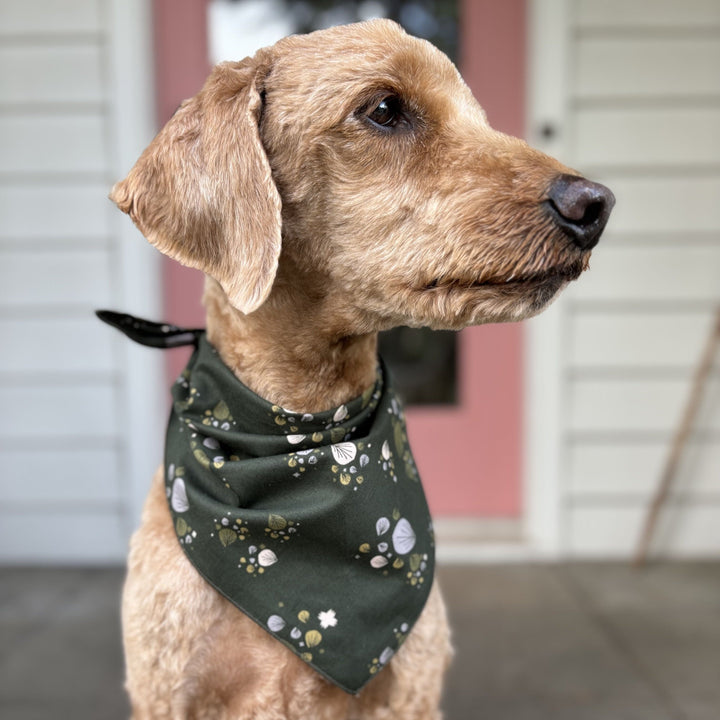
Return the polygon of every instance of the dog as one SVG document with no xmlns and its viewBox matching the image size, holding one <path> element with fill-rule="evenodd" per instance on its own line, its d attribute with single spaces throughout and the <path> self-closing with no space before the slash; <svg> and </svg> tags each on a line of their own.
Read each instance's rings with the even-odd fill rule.
<svg viewBox="0 0 720 720">
<path fill-rule="evenodd" d="M 301 413 L 336 407 L 362 393 L 375 380 L 377 332 L 401 325 L 453 330 L 476 324 L 516 321 L 537 314 L 585 270 L 615 201 L 611 192 L 515 138 L 494 131 L 451 61 L 428 42 L 411 37 L 391 21 L 377 20 L 286 38 L 243 61 L 218 64 L 197 96 L 185 101 L 110 195 L 159 251 L 206 274 L 207 338 L 227 366 L 252 391 L 269 402 Z M 443 675 L 451 655 L 448 624 L 439 588 L 435 582 L 420 617 L 396 654 L 359 694 L 350 694 L 332 684 L 209 585 L 193 567 L 179 545 L 169 510 L 163 470 L 157 471 L 138 530 L 132 538 L 122 612 L 128 688 L 134 720 L 168 718 L 247 720 L 439 720 Z"/>
</svg>

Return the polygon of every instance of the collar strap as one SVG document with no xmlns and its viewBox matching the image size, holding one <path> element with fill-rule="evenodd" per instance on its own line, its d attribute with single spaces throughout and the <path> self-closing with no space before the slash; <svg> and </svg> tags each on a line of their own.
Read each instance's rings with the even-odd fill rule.
<svg viewBox="0 0 720 720">
<path fill-rule="evenodd" d="M 169 349 L 184 346 L 197 346 L 199 337 L 204 333 L 204 329 L 193 329 L 183 328 L 167 323 L 158 323 L 139 318 L 129 314 L 106 310 L 97 310 L 96 314 L 98 318 L 107 324 L 119 330 L 132 340 L 144 346 L 162 349 Z"/>
</svg>

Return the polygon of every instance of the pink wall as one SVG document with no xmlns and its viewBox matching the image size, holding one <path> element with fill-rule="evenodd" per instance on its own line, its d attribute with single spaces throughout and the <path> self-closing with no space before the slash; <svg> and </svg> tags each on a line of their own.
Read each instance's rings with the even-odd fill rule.
<svg viewBox="0 0 720 720">
<path fill-rule="evenodd" d="M 155 47 L 156 112 L 159 126 L 163 125 L 175 111 L 181 101 L 195 94 L 201 87 L 210 70 L 208 55 L 207 10 L 208 0 L 153 0 L 154 41 Z M 177 324 L 199 327 L 205 326 L 204 313 L 200 300 L 203 286 L 203 276 L 201 272 L 187 268 L 166 258 L 163 264 L 164 299 L 164 319 Z M 167 352 L 168 377 L 174 380 L 187 362 L 189 352 L 186 348 Z"/>
<path fill-rule="evenodd" d="M 459 406 L 409 411 L 409 433 L 435 515 L 513 517 L 522 511 L 521 475 L 522 439 L 522 334 L 520 326 L 502 325 L 469 329 L 460 335 L 460 402 Z M 493 127 L 522 137 L 525 112 L 525 0 L 462 0 L 462 49 L 461 68 L 466 80 L 487 111 Z M 154 0 L 158 119 L 164 123 L 182 99 L 196 93 L 208 71 L 206 9 L 209 0 Z M 202 288 L 202 274 L 169 261 L 164 264 L 165 318 L 176 323 L 203 326 L 204 320 L 199 300 Z M 174 351 L 168 361 L 169 377 L 174 378 L 185 363 L 186 351 Z"/>
<path fill-rule="evenodd" d="M 522 138 L 525 132 L 526 64 L 527 58 L 526 11 L 526 0 L 462 0 L 461 47 L 460 64 L 463 76 L 486 111 L 491 125 L 497 129 Z"/>
</svg>

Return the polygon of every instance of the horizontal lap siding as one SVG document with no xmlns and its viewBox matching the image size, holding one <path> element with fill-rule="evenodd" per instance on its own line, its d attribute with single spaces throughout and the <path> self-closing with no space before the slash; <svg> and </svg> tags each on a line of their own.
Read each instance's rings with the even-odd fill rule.
<svg viewBox="0 0 720 720">
<path fill-rule="evenodd" d="M 689 231 L 687 235 L 674 235 L 669 238 L 649 235 L 643 243 L 636 243 L 608 238 L 595 251 L 591 261 L 591 271 L 570 292 L 570 298 L 579 305 L 603 302 L 615 305 L 623 301 L 630 311 L 634 302 L 657 302 L 666 305 L 672 301 L 713 303 L 717 301 L 720 284 L 720 243 L 714 243 L 709 235 L 708 242 L 695 242 Z M 720 182 L 717 195 L 720 199 Z M 617 191 L 617 184 L 612 187 Z"/>
<path fill-rule="evenodd" d="M 79 38 L 73 42 L 52 45 L 48 45 L 52 40 L 29 38 L 26 42 L 20 37 L 16 44 L 8 44 L 0 48 L 0 86 L 2 90 L 4 103 L 27 106 L 32 111 L 33 106 L 55 104 L 63 107 L 79 104 L 98 105 L 105 100 L 102 70 L 103 50 L 98 38 L 92 37 L 87 39 Z"/>
<path fill-rule="evenodd" d="M 628 555 L 634 548 L 648 502 L 653 494 L 690 389 L 692 377 L 720 300 L 720 3 L 716 0 L 603 2 L 571 1 L 569 156 L 574 165 L 613 188 L 618 202 L 606 234 L 591 260 L 591 270 L 567 295 L 564 331 L 563 538 L 568 553 L 580 555 Z M 720 359 L 705 392 L 696 426 L 680 463 L 676 481 L 656 533 L 654 550 L 680 555 L 717 553 L 720 544 Z"/>
<path fill-rule="evenodd" d="M 12 386 L 6 383 L 0 388 L 0 406 L 3 410 L 0 420 L 0 435 L 3 445 L 11 447 L 21 445 L 42 453 L 46 441 L 66 441 L 72 444 L 87 441 L 88 445 L 97 440 L 111 440 L 116 436 L 118 428 L 114 406 L 114 387 L 103 377 L 92 383 L 82 378 L 62 379 L 57 374 L 49 377 L 47 381 L 15 381 Z M 86 469 L 81 466 L 78 470 L 82 473 Z M 27 482 L 32 482 L 32 478 L 27 478 Z"/>
<path fill-rule="evenodd" d="M 6 506 L 23 509 L 38 503 L 49 504 L 63 510 L 86 511 L 98 508 L 111 509 L 121 501 L 121 496 L 115 444 L 112 440 L 97 438 L 85 438 L 82 443 L 61 447 L 47 447 L 40 453 L 27 446 L 5 448 L 3 452 L 4 470 L 0 477 L 0 493 Z M 25 474 L 33 481 L 20 486 L 12 480 Z M 87 467 L 92 468 L 92 472 L 82 471 Z"/>
<path fill-rule="evenodd" d="M 638 241 L 636 235 L 647 234 L 653 241 L 659 236 L 674 232 L 678 250 L 682 249 L 687 233 L 711 233 L 714 240 L 720 226 L 720 208 L 717 201 L 720 193 L 720 178 L 715 167 L 709 173 L 695 166 L 688 168 L 667 168 L 659 163 L 649 171 L 644 168 L 630 168 L 621 174 L 609 169 L 597 168 L 592 175 L 611 185 L 619 199 L 604 243 L 611 244 L 615 241 L 624 245 Z M 672 136 L 666 140 L 672 143 Z"/>
<path fill-rule="evenodd" d="M 587 557 L 625 556 L 637 541 L 638 530 L 644 520 L 645 504 L 625 502 L 585 503 L 575 501 L 570 504 L 569 521 L 567 531 L 567 546 L 570 554 Z M 670 501 L 665 505 L 654 534 L 653 548 L 679 557 L 716 556 L 716 550 L 720 545 L 720 524 L 717 517 L 720 512 L 720 502 L 704 500 L 696 502 Z"/>
<path fill-rule="evenodd" d="M 126 532 L 121 514 L 111 505 L 105 503 L 97 507 L 80 507 L 76 509 L 48 501 L 22 507 L 9 505 L 4 511 L 0 527 L 0 546 L 4 548 L 0 559 L 9 560 L 15 563 L 65 563 L 101 564 L 118 559 L 126 543 Z M 13 548 L 12 556 L 7 554 L 7 547 Z"/>
<path fill-rule="evenodd" d="M 105 128 L 105 119 L 101 111 L 89 113 L 70 113 L 51 116 L 26 113 L 0 116 L 0 173 L 10 173 L 24 175 L 39 173 L 47 174 L 90 173 L 101 175 L 107 168 Z"/>
<path fill-rule="evenodd" d="M 584 29 L 615 28 L 644 30 L 660 28 L 692 28 L 705 29 L 709 26 L 720 27 L 720 5 L 714 0 L 617 0 L 576 0 L 578 9 L 575 19 L 576 27 Z"/>
<path fill-rule="evenodd" d="M 62 372 L 74 375 L 85 373 L 111 375 L 117 370 L 113 347 L 109 342 L 98 342 L 98 323 L 94 316 L 67 317 L 63 315 L 54 317 L 41 314 L 36 317 L 29 316 L 21 317 L 0 317 L 0 335 L 4 342 L 2 357 L 2 373 L 19 376 L 30 374 L 53 375 L 61 368 Z M 83 352 L 78 352 L 78 347 L 83 348 Z"/>
<path fill-rule="evenodd" d="M 597 36 L 587 34 L 579 39 L 576 58 L 574 92 L 576 100 L 601 102 L 605 100 L 636 102 L 643 100 L 669 99 L 671 97 L 689 99 L 695 96 L 714 96 L 717 91 L 718 69 L 720 65 L 720 47 L 714 35 L 707 36 L 705 30 L 689 31 L 679 36 L 673 35 L 678 30 L 674 28 L 655 37 L 646 37 L 632 34 L 613 36 L 610 29 Z"/>
<path fill-rule="evenodd" d="M 99 33 L 103 28 L 103 4 L 102 0 L 43 0 L 32 0 L 30 12 L 28 10 L 28 3 L 20 0 L 7 0 L 0 5 L 0 34 L 11 37 L 26 34 L 40 35 L 46 34 L 53 38 L 60 34 L 89 33 Z"/>
<path fill-rule="evenodd" d="M 584 167 L 629 167 L 651 171 L 659 165 L 698 172 L 720 166 L 720 107 L 669 107 L 659 112 L 657 108 L 635 107 L 587 107 L 578 109 L 576 115 L 575 138 L 577 162 Z M 608 137 L 614 138 L 612 143 L 607 142 Z"/>
<path fill-rule="evenodd" d="M 123 454 L 123 433 L 118 396 L 123 374 L 110 336 L 93 317 L 93 308 L 116 303 L 118 281 L 110 203 L 106 197 L 112 178 L 112 126 L 110 112 L 113 89 L 109 74 L 109 4 L 104 0 L 35 1 L 9 0 L 0 5 L 0 269 L 0 332 L 4 344 L 0 359 L 0 533 L 0 560 L 96 562 L 122 558 L 127 532 L 121 477 Z"/>
<path fill-rule="evenodd" d="M 642 309 L 632 309 L 627 306 L 612 310 L 600 304 L 596 310 L 578 309 L 569 316 L 569 362 L 575 372 L 594 369 L 642 371 L 659 371 L 668 370 L 688 374 L 695 359 L 699 356 L 712 325 L 714 312 L 709 308 L 705 310 L 691 309 L 667 309 L 667 305 L 654 312 Z"/>
<path fill-rule="evenodd" d="M 616 434 L 603 435 L 595 432 L 592 437 L 578 435 L 574 437 L 568 457 L 570 481 L 568 488 L 571 498 L 591 502 L 607 500 L 611 502 L 619 500 L 646 503 L 653 492 L 668 454 L 669 433 L 666 429 L 658 432 L 626 433 L 621 438 Z M 720 497 L 720 446 L 717 433 L 715 437 L 699 434 L 688 443 L 680 461 L 676 483 L 672 486 L 672 495 L 681 498 L 691 496 L 700 499 Z"/>
<path fill-rule="evenodd" d="M 106 183 L 92 179 L 76 179 L 71 184 L 59 179 L 54 182 L 48 177 L 40 175 L 23 182 L 11 175 L 0 181 L 0 215 L 3 219 L 0 228 L 0 242 L 18 240 L 31 251 L 33 241 L 41 241 L 48 245 L 57 240 L 87 240 L 106 239 L 110 234 L 110 204 L 107 198 L 108 187 Z"/>
<path fill-rule="evenodd" d="M 3 253 L 3 271 L 7 276 L 0 290 L 0 307 L 9 310 L 15 308 L 36 309 L 42 313 L 43 308 L 60 305 L 70 305 L 91 311 L 93 307 L 106 306 L 112 302 L 112 288 L 109 253 L 101 248 L 94 248 L 82 250 L 53 248 L 33 251 L 7 250 Z M 74 338 L 68 338 L 68 342 L 74 342 Z"/>
<path fill-rule="evenodd" d="M 648 370 L 644 378 L 642 373 L 629 373 L 619 376 L 597 377 L 580 375 L 570 380 L 570 396 L 567 419 L 571 440 L 574 435 L 585 437 L 589 435 L 620 436 L 630 433 L 662 433 L 666 437 L 670 435 L 682 413 L 690 384 L 690 373 L 683 377 L 664 377 L 654 378 Z M 705 391 L 705 406 L 697 419 L 696 428 L 700 431 L 720 432 L 720 414 L 717 401 L 720 397 L 717 379 L 713 378 L 707 385 Z"/>
</svg>

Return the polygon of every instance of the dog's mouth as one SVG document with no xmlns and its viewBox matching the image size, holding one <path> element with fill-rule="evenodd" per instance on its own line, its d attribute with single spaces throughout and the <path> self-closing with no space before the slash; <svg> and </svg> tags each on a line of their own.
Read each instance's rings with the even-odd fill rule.
<svg viewBox="0 0 720 720">
<path fill-rule="evenodd" d="M 587 261 L 581 261 L 527 274 L 515 274 L 477 279 L 446 277 L 438 277 L 423 285 L 420 289 L 424 291 L 483 290 L 520 290 L 531 289 L 541 286 L 555 285 L 559 286 L 576 280 L 587 267 Z"/>
</svg>

